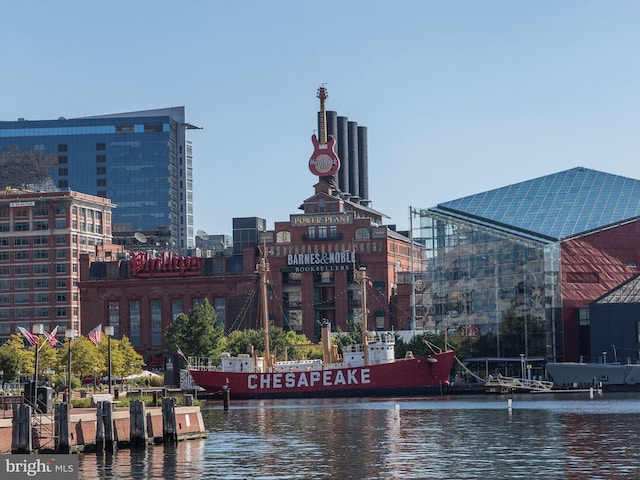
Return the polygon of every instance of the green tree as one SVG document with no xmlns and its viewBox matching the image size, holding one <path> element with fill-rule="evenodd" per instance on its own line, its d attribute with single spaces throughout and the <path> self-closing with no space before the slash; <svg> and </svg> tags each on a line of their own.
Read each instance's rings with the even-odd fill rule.
<svg viewBox="0 0 640 480">
<path fill-rule="evenodd" d="M 21 356 L 17 349 L 8 342 L 5 342 L 0 348 L 0 368 L 3 372 L 1 381 L 6 382 L 16 381 L 21 367 Z"/>
<path fill-rule="evenodd" d="M 186 356 L 208 357 L 213 355 L 216 351 L 216 347 L 218 342 L 223 335 L 223 331 L 221 327 L 215 327 L 216 315 L 215 311 L 207 299 L 205 299 L 203 304 L 195 306 L 187 315 L 183 313 L 178 315 L 175 322 L 169 326 L 165 334 L 166 344 L 170 353 L 175 353 L 178 346 Z"/>
</svg>

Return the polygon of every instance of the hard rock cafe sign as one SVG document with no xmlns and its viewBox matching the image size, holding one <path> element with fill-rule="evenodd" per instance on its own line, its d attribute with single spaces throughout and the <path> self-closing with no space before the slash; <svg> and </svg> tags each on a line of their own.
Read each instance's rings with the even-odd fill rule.
<svg viewBox="0 0 640 480">
<path fill-rule="evenodd" d="M 199 275 L 202 273 L 203 261 L 201 257 L 186 257 L 164 252 L 160 255 L 153 256 L 146 252 L 131 252 L 130 269 L 130 273 L 135 277 L 143 277 L 187 275 Z"/>
</svg>

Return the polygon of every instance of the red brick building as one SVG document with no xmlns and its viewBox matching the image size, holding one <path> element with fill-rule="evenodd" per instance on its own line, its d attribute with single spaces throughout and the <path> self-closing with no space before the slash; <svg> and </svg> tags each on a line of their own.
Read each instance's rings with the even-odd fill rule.
<svg viewBox="0 0 640 480">
<path fill-rule="evenodd" d="M 396 275 L 411 268 L 409 239 L 382 224 L 383 214 L 337 195 L 330 183 L 321 180 L 316 186 L 316 194 L 303 202 L 303 213 L 291 215 L 289 221 L 276 223 L 273 231 L 258 232 L 259 245 L 244 248 L 242 256 L 186 257 L 169 254 L 133 254 L 115 261 L 92 261 L 87 255 L 80 260 L 80 285 L 84 331 L 100 324 L 114 326 L 116 339 L 127 335 L 150 367 L 162 368 L 165 358 L 165 331 L 179 313 L 188 312 L 206 297 L 216 311 L 218 324 L 229 330 L 256 327 L 256 264 L 265 248 L 270 267 L 269 316 L 274 326 L 302 333 L 314 342 L 318 339 L 320 323 L 327 320 L 337 329 L 347 330 L 350 323 L 360 322 L 362 316 L 360 290 L 354 279 L 354 270 L 366 267 L 371 283 L 368 290 L 369 328 L 382 330 L 407 328 L 410 312 L 395 312 L 391 305 L 396 289 Z M 417 258 L 420 252 L 414 248 L 414 254 Z"/>
</svg>

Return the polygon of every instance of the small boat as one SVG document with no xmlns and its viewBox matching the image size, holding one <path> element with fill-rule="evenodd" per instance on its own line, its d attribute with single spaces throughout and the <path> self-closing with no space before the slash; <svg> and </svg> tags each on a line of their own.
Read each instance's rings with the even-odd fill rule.
<svg viewBox="0 0 640 480">
<path fill-rule="evenodd" d="M 354 344 L 344 348 L 340 357 L 336 345 L 331 344 L 330 324 L 322 325 L 321 340 L 324 359 L 285 361 L 274 361 L 270 353 L 266 301 L 268 265 L 263 257 L 256 270 L 261 280 L 261 290 L 265 349 L 263 356 L 221 354 L 221 365 L 215 366 L 197 359 L 189 359 L 188 371 L 197 385 L 211 394 L 221 394 L 227 390 L 231 398 L 242 399 L 269 398 L 336 397 L 401 396 L 443 394 L 449 385 L 449 377 L 455 357 L 454 350 L 440 350 L 433 346 L 433 353 L 424 357 L 415 358 L 410 353 L 404 359 L 395 359 L 395 335 L 391 332 L 369 332 L 363 327 L 362 343 Z M 364 269 L 356 272 L 362 289 L 363 312 L 366 312 L 366 287 L 369 282 Z"/>
</svg>

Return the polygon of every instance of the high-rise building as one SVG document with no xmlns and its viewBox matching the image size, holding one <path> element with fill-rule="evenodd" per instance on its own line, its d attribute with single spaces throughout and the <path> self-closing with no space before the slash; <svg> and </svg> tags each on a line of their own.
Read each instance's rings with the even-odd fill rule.
<svg viewBox="0 0 640 480">
<path fill-rule="evenodd" d="M 111 199 L 117 207 L 113 214 L 113 227 L 114 239 L 132 237 L 137 232 L 150 236 L 162 238 L 168 248 L 185 248 L 194 247 L 192 172 L 192 145 L 186 138 L 186 130 L 196 128 L 185 121 L 185 107 L 168 108 L 70 119 L 0 121 L 0 187 L 12 186 L 22 188 L 71 190 Z"/>
<path fill-rule="evenodd" d="M 79 290 L 79 258 L 81 254 L 90 254 L 94 259 L 100 248 L 111 244 L 112 203 L 107 199 L 70 191 L 60 192 L 30 192 L 7 188 L 0 192 L 0 341 L 6 340 L 19 326 L 31 331 L 34 324 L 42 324 L 48 332 L 58 324 L 62 335 L 68 327 L 79 333 L 81 329 Z"/>
</svg>

